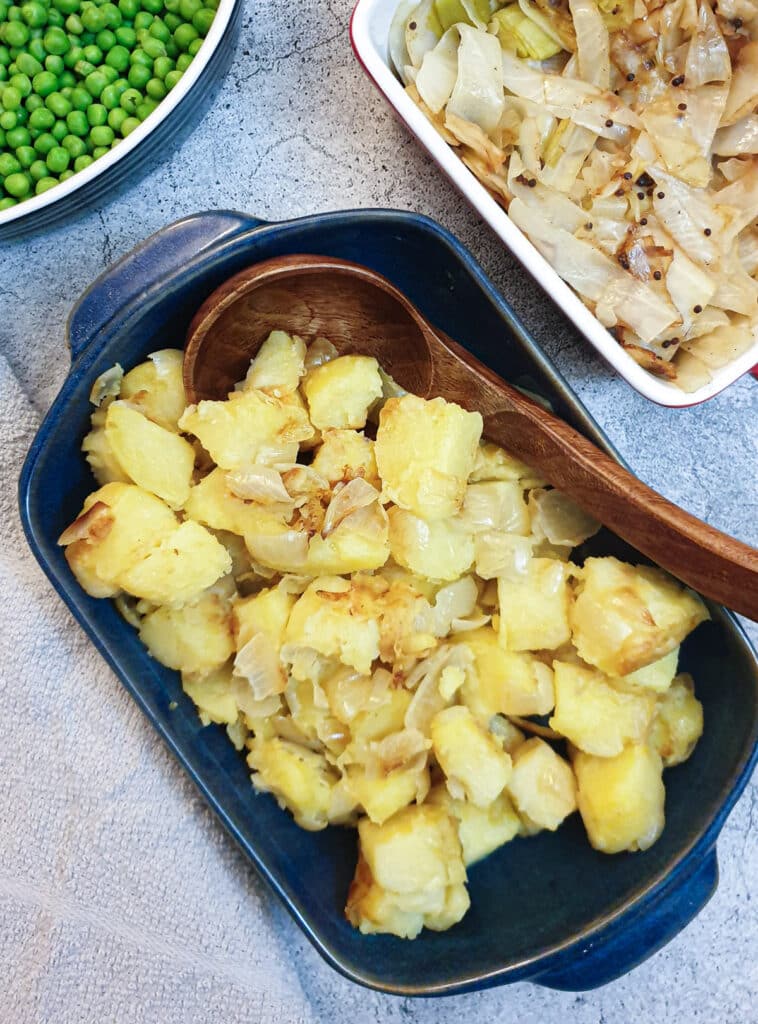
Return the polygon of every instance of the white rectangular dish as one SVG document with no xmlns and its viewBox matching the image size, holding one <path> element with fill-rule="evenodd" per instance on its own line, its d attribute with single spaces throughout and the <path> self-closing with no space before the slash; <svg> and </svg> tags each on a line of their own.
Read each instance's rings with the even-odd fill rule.
<svg viewBox="0 0 758 1024">
<path fill-rule="evenodd" d="M 351 39 L 354 51 L 367 74 L 411 132 L 471 204 L 606 361 L 641 394 L 658 404 L 670 407 L 687 407 L 701 403 L 715 396 L 758 363 L 758 335 L 750 348 L 724 367 L 712 371 L 712 380 L 692 393 L 686 393 L 671 383 L 655 377 L 636 363 L 556 272 L 438 133 L 406 93 L 391 64 L 388 48 L 390 25 L 399 0 L 358 0 L 351 22 Z"/>
</svg>

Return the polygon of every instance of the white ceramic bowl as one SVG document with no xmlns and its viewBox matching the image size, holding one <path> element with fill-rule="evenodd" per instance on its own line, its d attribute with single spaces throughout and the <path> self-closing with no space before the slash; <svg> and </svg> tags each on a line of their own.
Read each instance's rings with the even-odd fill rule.
<svg viewBox="0 0 758 1024">
<path fill-rule="evenodd" d="M 116 147 L 81 171 L 47 191 L 0 212 L 0 242 L 52 224 L 72 215 L 107 192 L 113 191 L 125 178 L 144 172 L 160 158 L 161 154 L 170 155 L 174 149 L 169 140 L 191 122 L 210 97 L 213 86 L 221 76 L 231 56 L 242 0 L 220 0 L 216 15 L 200 49 L 177 84 L 142 123 Z"/>
<path fill-rule="evenodd" d="M 639 392 L 656 403 L 671 407 L 685 407 L 698 404 L 716 395 L 758 363 L 758 335 L 750 349 L 726 366 L 712 372 L 712 379 L 708 384 L 689 394 L 645 371 L 623 349 L 549 264 L 439 135 L 405 92 L 391 65 L 388 49 L 388 40 L 391 21 L 400 0 L 358 0 L 351 22 L 351 38 L 355 54 L 369 76 L 411 132 L 469 201 L 548 294 L 561 308 L 607 362 Z"/>
</svg>

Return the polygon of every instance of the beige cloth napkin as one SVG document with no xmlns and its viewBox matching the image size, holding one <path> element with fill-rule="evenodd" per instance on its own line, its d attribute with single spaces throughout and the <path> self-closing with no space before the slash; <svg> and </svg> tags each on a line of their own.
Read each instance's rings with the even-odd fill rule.
<svg viewBox="0 0 758 1024">
<path fill-rule="evenodd" d="M 482 1024 L 517 1016 L 520 1024 L 587 1024 L 678 1019 L 711 1024 L 755 1023 L 756 962 L 744 953 L 758 943 L 755 907 L 758 852 L 755 836 L 758 786 L 744 797 L 720 839 L 721 889 L 697 921 L 669 947 L 631 975 L 597 992 L 578 996 L 525 985 L 438 1001 L 408 1001 L 375 994 L 349 984 L 322 962 L 203 805 L 195 790 L 55 594 L 27 548 L 17 514 L 17 477 L 38 423 L 5 360 L 0 356 L 0 907 L 0 1024 L 331 1024 L 459 1024 L 462 1013 Z"/>
</svg>

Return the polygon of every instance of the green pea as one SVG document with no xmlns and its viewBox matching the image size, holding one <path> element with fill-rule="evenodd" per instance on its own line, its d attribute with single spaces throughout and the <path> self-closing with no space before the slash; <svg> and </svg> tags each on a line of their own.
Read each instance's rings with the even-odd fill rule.
<svg viewBox="0 0 758 1024">
<path fill-rule="evenodd" d="M 74 176 L 74 172 L 72 169 L 68 169 L 61 173 L 59 177 L 59 182 L 63 182 Z"/>
<path fill-rule="evenodd" d="M 73 14 L 79 11 L 81 6 L 79 0 L 53 0 L 53 4 L 54 8 L 64 15 L 68 15 Z"/>
<path fill-rule="evenodd" d="M 142 0 L 142 6 L 143 10 L 154 15 L 160 14 L 163 9 L 163 0 Z"/>
<path fill-rule="evenodd" d="M 17 200 L 9 196 L 5 196 L 7 197 L 0 198 L 0 211 L 3 211 L 17 205 Z"/>
<path fill-rule="evenodd" d="M 29 114 L 43 106 L 44 106 L 44 100 L 33 92 L 26 100 L 25 107 Z"/>
<path fill-rule="evenodd" d="M 75 135 L 70 134 L 64 137 L 61 143 L 62 148 L 66 149 L 72 160 L 86 153 L 89 148 L 85 140 Z"/>
<path fill-rule="evenodd" d="M 8 47 L 23 47 L 29 39 L 29 28 L 22 21 L 10 21 L 4 24 L 4 30 L 3 38 Z"/>
<path fill-rule="evenodd" d="M 0 154 L 0 178 L 19 172 L 21 169 L 21 163 L 11 154 L 7 152 Z"/>
<path fill-rule="evenodd" d="M 171 39 L 171 31 L 165 23 L 161 19 L 156 17 L 148 30 L 150 36 L 165 44 Z"/>
<path fill-rule="evenodd" d="M 85 82 L 86 87 L 93 97 L 98 98 L 108 83 L 106 78 L 98 69 L 87 75 Z"/>
<path fill-rule="evenodd" d="M 199 51 L 201 47 L 203 42 L 203 38 L 197 38 L 192 41 L 189 46 L 187 51 L 191 56 L 195 56 Z"/>
<path fill-rule="evenodd" d="M 0 44 L 0 65 L 8 66 L 12 63 L 13 59 L 11 56 L 9 48 L 7 46 Z"/>
<path fill-rule="evenodd" d="M 58 76 L 65 70 L 65 65 L 61 56 L 59 55 L 50 54 L 44 58 L 45 69 Z"/>
<path fill-rule="evenodd" d="M 48 173 L 46 164 L 43 160 L 35 159 L 33 163 L 29 166 L 28 171 L 34 181 L 38 181 Z"/>
<path fill-rule="evenodd" d="M 148 68 L 141 65 L 133 65 L 130 69 L 127 77 L 131 87 L 141 90 L 145 87 L 148 81 L 153 77 L 151 68 Z"/>
<path fill-rule="evenodd" d="M 30 114 L 29 123 L 30 128 L 37 129 L 44 131 L 52 127 L 55 121 L 55 115 L 44 106 L 34 111 Z"/>
<path fill-rule="evenodd" d="M 193 16 L 192 21 L 193 26 L 198 32 L 200 36 L 205 37 L 209 31 L 215 17 L 215 12 L 203 7 Z"/>
<path fill-rule="evenodd" d="M 68 133 L 68 128 L 65 121 L 61 119 L 56 121 L 50 133 L 59 144 Z"/>
<path fill-rule="evenodd" d="M 16 157 L 24 169 L 28 169 L 35 162 L 37 155 L 35 151 L 31 145 L 25 145 L 17 148 L 15 152 Z"/>
<path fill-rule="evenodd" d="M 21 198 L 27 194 L 31 188 L 31 179 L 25 174 L 20 172 L 12 174 L 5 178 L 4 187 L 9 194 L 17 198 Z"/>
<path fill-rule="evenodd" d="M 166 76 L 164 80 L 166 86 L 168 90 L 173 89 L 175 85 L 179 82 L 183 74 L 183 71 L 177 67 L 177 69 L 170 71 Z"/>
<path fill-rule="evenodd" d="M 119 45 L 129 50 L 135 46 L 137 41 L 136 33 L 131 26 L 123 25 L 116 29 L 114 33 Z"/>
<path fill-rule="evenodd" d="M 19 125 L 18 112 L 16 111 L 8 111 L 4 110 L 0 115 L 0 127 L 7 131 L 15 129 Z"/>
<path fill-rule="evenodd" d="M 177 59 L 176 65 L 178 70 L 182 72 L 186 71 L 190 65 L 192 61 L 192 56 L 187 53 L 181 53 Z"/>
<path fill-rule="evenodd" d="M 122 25 L 123 19 L 121 12 L 115 4 L 109 2 L 102 5 L 101 10 L 106 19 L 106 28 L 114 30 Z"/>
<path fill-rule="evenodd" d="M 168 57 L 158 57 L 154 63 L 153 71 L 155 76 L 161 80 L 165 79 L 166 75 L 175 68 L 175 62 Z"/>
<path fill-rule="evenodd" d="M 34 76 L 33 81 L 33 88 L 36 94 L 44 98 L 56 91 L 58 87 L 58 80 L 56 75 L 49 71 L 45 70 Z"/>
<path fill-rule="evenodd" d="M 107 116 L 108 112 L 106 107 L 101 103 L 94 103 L 87 109 L 87 118 L 90 127 L 105 125 L 107 121 Z"/>
<path fill-rule="evenodd" d="M 158 105 L 158 101 L 148 96 L 143 102 L 137 106 L 136 115 L 140 121 L 144 121 L 156 108 Z"/>
<path fill-rule="evenodd" d="M 198 38 L 198 34 L 196 29 L 191 24 L 183 23 L 174 31 L 173 38 L 180 50 L 186 51 L 193 40 Z"/>
<path fill-rule="evenodd" d="M 46 163 L 49 170 L 53 173 L 59 174 L 66 170 L 70 161 L 70 156 L 67 150 L 60 146 L 56 146 L 48 152 L 46 159 Z"/>
<path fill-rule="evenodd" d="M 168 91 L 166 86 L 160 78 L 154 77 L 149 80 L 145 87 L 145 91 L 149 97 L 157 101 L 159 101 L 165 97 Z"/>
<path fill-rule="evenodd" d="M 58 183 L 57 179 L 49 176 L 38 179 L 35 189 L 35 194 L 39 195 L 56 186 Z"/>
<path fill-rule="evenodd" d="M 76 77 L 70 70 L 66 69 L 59 77 L 59 81 L 62 87 L 62 91 L 67 88 L 73 90 L 77 83 Z"/>
<path fill-rule="evenodd" d="M 106 16 L 99 7 L 93 5 L 83 10 L 81 17 L 84 28 L 88 31 L 96 34 L 106 28 Z"/>
<path fill-rule="evenodd" d="M 100 48 L 103 53 L 107 53 L 116 43 L 116 38 L 114 32 L 107 28 L 96 34 L 96 45 Z"/>
<path fill-rule="evenodd" d="M 106 110 L 110 111 L 118 107 L 121 94 L 115 84 L 110 84 L 102 91 L 100 98 L 100 102 Z"/>
<path fill-rule="evenodd" d="M 180 0 L 164 0 L 164 9 L 168 12 L 175 14 L 179 12 Z"/>
<path fill-rule="evenodd" d="M 16 64 L 19 72 L 31 78 L 43 69 L 42 64 L 30 54 L 25 52 L 18 55 L 16 60 Z"/>
<path fill-rule="evenodd" d="M 82 46 L 90 45 L 94 44 L 95 40 L 95 33 L 86 31 L 79 37 L 79 41 Z"/>
<path fill-rule="evenodd" d="M 9 22 L 14 21 L 22 21 L 21 8 L 15 5 L 11 5 L 8 9 L 6 17 Z"/>
<path fill-rule="evenodd" d="M 203 6 L 203 0 L 180 0 L 179 13 L 185 22 L 191 22 L 194 16 Z"/>
<path fill-rule="evenodd" d="M 106 155 L 109 150 L 109 147 L 95 147 L 92 152 L 92 156 L 94 160 L 98 159 L 103 156 Z"/>
<path fill-rule="evenodd" d="M 66 33 L 63 29 L 54 27 L 49 27 L 43 38 L 44 45 L 50 55 L 63 55 L 70 47 L 70 42 Z"/>
<path fill-rule="evenodd" d="M 8 77 L 9 77 L 8 70 L 7 66 L 0 64 L 0 83 L 7 81 Z"/>
<path fill-rule="evenodd" d="M 46 51 L 41 38 L 30 39 L 27 48 L 28 54 L 41 63 L 43 62 L 46 55 Z"/>
<path fill-rule="evenodd" d="M 78 172 L 84 169 L 93 163 L 93 157 L 90 155 L 85 153 L 75 158 L 74 163 L 74 171 Z"/>
<path fill-rule="evenodd" d="M 57 141 L 50 132 L 43 132 L 34 142 L 34 148 L 36 152 L 43 156 L 45 156 L 51 149 L 57 145 Z"/>
<path fill-rule="evenodd" d="M 71 14 L 66 18 L 65 27 L 68 33 L 78 36 L 83 34 L 85 30 L 80 18 L 77 14 Z"/>
<path fill-rule="evenodd" d="M 105 63 L 119 72 L 126 71 L 130 65 L 130 53 L 126 46 L 117 44 L 110 49 L 105 59 Z"/>
<path fill-rule="evenodd" d="M 88 134 L 89 126 L 88 116 L 83 109 L 74 109 L 66 115 L 66 123 L 70 133 L 76 136 L 84 137 Z"/>
<path fill-rule="evenodd" d="M 27 75 L 19 73 L 13 75 L 9 80 L 9 85 L 17 89 L 23 98 L 28 97 L 32 91 L 32 85 L 31 81 Z"/>
<path fill-rule="evenodd" d="M 74 69 L 78 61 L 82 60 L 84 52 L 83 47 L 76 41 L 63 57 L 65 67 L 70 70 Z"/>
<path fill-rule="evenodd" d="M 106 84 L 111 84 L 119 79 L 119 73 L 117 70 L 106 64 L 101 64 L 98 70 L 105 76 Z"/>
<path fill-rule="evenodd" d="M 134 18 L 133 26 L 136 32 L 142 29 L 149 29 L 154 17 L 153 14 L 145 10 L 141 10 Z"/>
<path fill-rule="evenodd" d="M 152 68 L 153 60 L 141 47 L 137 47 L 130 55 L 130 62 L 132 66 L 136 65 L 140 65 L 149 69 Z"/>
<path fill-rule="evenodd" d="M 83 59 L 97 67 L 103 61 L 103 53 L 99 46 L 95 44 L 89 44 L 83 47 Z"/>
<path fill-rule="evenodd" d="M 83 58 L 77 62 L 74 68 L 75 74 L 82 78 L 86 78 L 86 76 L 96 70 L 95 65 Z"/>
<path fill-rule="evenodd" d="M 86 89 L 78 84 L 72 91 L 70 98 L 73 108 L 78 111 L 85 111 L 92 101 L 92 98 Z"/>
<path fill-rule="evenodd" d="M 48 22 L 48 26 L 60 28 L 63 28 L 65 24 L 65 16 L 60 12 L 54 9 L 49 9 L 47 18 Z"/>
<path fill-rule="evenodd" d="M 90 134 L 90 139 L 94 147 L 109 146 L 113 140 L 114 136 L 114 132 L 112 128 L 106 124 L 92 127 Z"/>
<path fill-rule="evenodd" d="M 17 110 L 21 105 L 22 97 L 18 89 L 13 86 L 7 84 L 0 94 L 0 102 L 5 110 Z"/>
<path fill-rule="evenodd" d="M 117 133 L 120 129 L 121 125 L 128 115 L 127 113 L 122 107 L 118 106 L 109 111 L 107 121 L 108 125 Z"/>
<path fill-rule="evenodd" d="M 31 137 L 27 128 L 23 126 L 17 126 L 7 131 L 6 136 L 6 144 L 11 149 L 28 146 L 31 141 Z"/>
<path fill-rule="evenodd" d="M 118 0 L 118 8 L 123 18 L 132 22 L 140 10 L 140 4 L 139 0 Z"/>
<path fill-rule="evenodd" d="M 55 91 L 47 96 L 45 102 L 48 109 L 52 111 L 57 118 L 65 118 L 68 113 L 73 109 L 72 103 L 61 94 L 63 93 Z"/>
<path fill-rule="evenodd" d="M 23 21 L 31 28 L 38 28 L 44 26 L 47 22 L 47 12 L 44 5 L 36 0 L 30 0 L 30 2 L 23 4 L 21 8 L 21 13 Z"/>
<path fill-rule="evenodd" d="M 142 46 L 143 51 L 147 54 L 149 58 L 153 61 L 157 58 L 166 55 L 166 51 L 164 43 L 148 34 L 143 41 Z"/>
<path fill-rule="evenodd" d="M 123 121 L 120 129 L 122 137 L 126 137 L 130 134 L 137 128 L 138 128 L 141 122 L 137 117 L 133 117 L 129 116 Z"/>
<path fill-rule="evenodd" d="M 122 95 L 120 99 L 120 105 L 130 116 L 135 113 L 137 104 L 143 101 L 143 97 L 140 91 L 135 88 L 128 88 Z"/>
<path fill-rule="evenodd" d="M 175 13 L 167 12 L 162 19 L 171 32 L 173 32 L 183 23 L 181 17 Z"/>
</svg>

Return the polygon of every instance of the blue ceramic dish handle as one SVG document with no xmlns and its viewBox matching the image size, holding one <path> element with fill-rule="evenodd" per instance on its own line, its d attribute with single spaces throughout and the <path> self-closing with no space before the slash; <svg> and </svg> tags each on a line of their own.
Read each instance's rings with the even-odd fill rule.
<svg viewBox="0 0 758 1024">
<path fill-rule="evenodd" d="M 182 219 L 152 235 L 110 267 L 93 282 L 74 307 L 68 320 L 68 337 L 73 362 L 101 329 L 121 310 L 140 296 L 145 289 L 145 282 L 164 279 L 204 251 L 240 233 L 265 225 L 266 221 L 231 211 L 211 211 Z"/>
<path fill-rule="evenodd" d="M 634 916 L 625 915 L 621 922 L 606 929 L 593 944 L 577 953 L 576 947 L 566 954 L 566 962 L 529 979 L 543 986 L 568 991 L 584 991 L 601 986 L 626 974 L 669 942 L 698 915 L 715 891 L 718 883 L 718 863 L 715 845 L 694 869 L 683 877 L 674 876 L 671 883 L 659 895 L 643 905 Z"/>
</svg>

